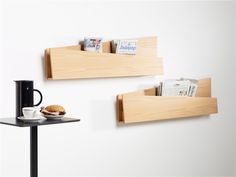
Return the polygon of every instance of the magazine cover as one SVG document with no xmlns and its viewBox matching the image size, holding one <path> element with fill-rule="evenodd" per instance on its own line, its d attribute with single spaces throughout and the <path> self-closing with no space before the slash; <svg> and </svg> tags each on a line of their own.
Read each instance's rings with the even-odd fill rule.
<svg viewBox="0 0 236 177">
<path fill-rule="evenodd" d="M 101 52 L 102 50 L 102 38 L 85 38 L 84 41 L 84 49 L 85 51 L 94 52 Z"/>
<path fill-rule="evenodd" d="M 125 54 L 134 55 L 136 54 L 137 46 L 137 40 L 120 40 L 117 42 L 116 53 L 121 54 Z"/>
</svg>

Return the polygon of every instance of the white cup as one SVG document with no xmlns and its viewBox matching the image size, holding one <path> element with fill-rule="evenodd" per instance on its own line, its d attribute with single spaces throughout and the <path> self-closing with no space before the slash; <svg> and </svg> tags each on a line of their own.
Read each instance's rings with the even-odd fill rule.
<svg viewBox="0 0 236 177">
<path fill-rule="evenodd" d="M 26 107 L 22 108 L 22 113 L 23 111 L 24 118 L 36 118 L 38 116 L 38 112 L 37 108 L 33 107 Z"/>
</svg>

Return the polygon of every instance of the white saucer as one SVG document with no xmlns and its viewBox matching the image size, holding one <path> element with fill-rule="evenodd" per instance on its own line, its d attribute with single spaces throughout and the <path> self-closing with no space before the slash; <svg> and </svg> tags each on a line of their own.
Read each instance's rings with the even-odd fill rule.
<svg viewBox="0 0 236 177">
<path fill-rule="evenodd" d="M 23 116 L 19 117 L 17 117 L 18 119 L 24 121 L 29 121 L 31 122 L 34 121 L 32 122 L 37 121 L 44 119 L 44 117 L 40 116 L 39 116 L 32 118 L 26 118 Z"/>
<path fill-rule="evenodd" d="M 43 114 L 44 117 L 50 120 L 56 120 L 60 119 L 64 117 L 64 115 L 45 115 Z"/>
</svg>

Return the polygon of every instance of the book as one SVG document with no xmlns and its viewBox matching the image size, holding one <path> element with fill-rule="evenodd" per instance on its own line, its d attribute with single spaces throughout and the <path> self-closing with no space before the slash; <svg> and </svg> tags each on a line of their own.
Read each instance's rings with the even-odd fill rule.
<svg viewBox="0 0 236 177">
<path fill-rule="evenodd" d="M 102 38 L 84 38 L 84 49 L 85 51 L 94 52 L 101 52 L 102 50 Z"/>
</svg>

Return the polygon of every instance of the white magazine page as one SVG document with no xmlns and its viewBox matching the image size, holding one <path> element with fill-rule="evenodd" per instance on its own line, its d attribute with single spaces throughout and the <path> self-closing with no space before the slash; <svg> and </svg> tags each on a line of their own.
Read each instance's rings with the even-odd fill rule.
<svg viewBox="0 0 236 177">
<path fill-rule="evenodd" d="M 191 83 L 189 80 L 167 80 L 162 83 L 162 96 L 188 96 L 189 90 Z"/>
</svg>

